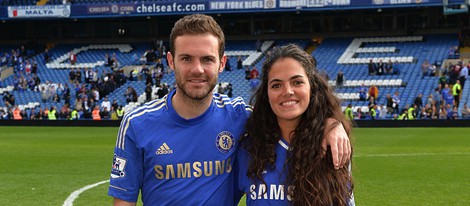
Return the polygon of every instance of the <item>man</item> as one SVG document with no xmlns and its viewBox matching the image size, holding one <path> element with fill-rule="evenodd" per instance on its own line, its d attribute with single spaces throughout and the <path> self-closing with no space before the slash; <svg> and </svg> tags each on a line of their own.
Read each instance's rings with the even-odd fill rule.
<svg viewBox="0 0 470 206">
<path fill-rule="evenodd" d="M 239 137 L 244 134 L 244 125 L 252 108 L 245 105 L 242 98 L 230 99 L 226 95 L 213 94 L 213 90 L 218 81 L 218 74 L 223 71 L 227 58 L 224 53 L 224 34 L 213 18 L 200 14 L 182 17 L 174 26 L 170 35 L 171 50 L 167 55 L 169 66 L 174 71 L 177 85 L 175 89 L 163 98 L 151 101 L 143 106 L 125 114 L 119 129 L 113 161 L 109 191 L 109 195 L 114 197 L 114 205 L 124 206 L 134 205 L 141 191 L 143 204 L 160 205 L 234 205 L 233 189 L 234 179 L 232 172 L 234 157 Z M 350 156 L 349 142 L 345 138 L 341 127 L 336 127 L 328 135 L 331 146 L 336 167 L 342 166 Z M 326 151 L 327 140 L 323 140 L 323 147 Z M 347 155 L 338 156 L 341 152 Z"/>
<path fill-rule="evenodd" d="M 361 86 L 359 89 L 359 97 L 360 101 L 365 101 L 367 96 L 367 89 L 364 84 L 363 82 Z"/>
</svg>

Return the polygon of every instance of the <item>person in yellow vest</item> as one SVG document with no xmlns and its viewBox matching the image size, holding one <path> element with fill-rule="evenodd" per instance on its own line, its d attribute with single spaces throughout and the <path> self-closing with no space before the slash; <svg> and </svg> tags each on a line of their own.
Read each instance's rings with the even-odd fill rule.
<svg viewBox="0 0 470 206">
<path fill-rule="evenodd" d="M 56 114 L 56 110 L 55 106 L 51 106 L 51 108 L 48 112 L 48 119 L 51 120 L 57 120 Z"/>
<path fill-rule="evenodd" d="M 458 109 L 459 106 L 460 95 L 462 88 L 460 84 L 460 81 L 458 80 L 455 81 L 457 82 L 453 85 L 452 90 L 454 98 L 455 104 L 453 105 L 457 106 Z"/>
<path fill-rule="evenodd" d="M 350 120 L 354 119 L 353 118 L 352 105 L 353 104 L 348 104 L 348 105 L 344 112 L 346 118 Z"/>
<path fill-rule="evenodd" d="M 121 105 L 119 105 L 117 110 L 116 111 L 117 116 L 120 121 L 123 117 L 124 113 L 124 111 Z"/>
<path fill-rule="evenodd" d="M 407 120 L 407 111 L 405 108 L 399 116 L 398 115 L 398 120 Z"/>
<path fill-rule="evenodd" d="M 111 107 L 111 112 L 110 110 L 111 115 L 110 116 L 110 120 L 119 120 L 117 113 L 117 112 L 114 107 Z"/>
<path fill-rule="evenodd" d="M 71 113 L 70 118 L 70 120 L 78 120 L 79 118 L 78 112 L 76 108 L 75 107 Z"/>
<path fill-rule="evenodd" d="M 407 113 L 408 117 L 408 120 L 414 120 L 416 116 L 416 110 L 417 106 L 415 103 L 413 106 L 409 108 L 407 112 L 408 114 Z"/>
<path fill-rule="evenodd" d="M 370 111 L 371 119 L 374 120 L 376 119 L 377 113 L 377 105 L 374 105 L 371 109 Z"/>
<path fill-rule="evenodd" d="M 92 111 L 92 119 L 95 120 L 101 120 L 100 111 L 100 107 L 101 106 L 97 105 L 93 108 L 95 109 Z"/>
<path fill-rule="evenodd" d="M 21 111 L 18 106 L 15 106 L 14 110 L 13 111 L 13 119 L 16 120 L 22 120 Z"/>
</svg>

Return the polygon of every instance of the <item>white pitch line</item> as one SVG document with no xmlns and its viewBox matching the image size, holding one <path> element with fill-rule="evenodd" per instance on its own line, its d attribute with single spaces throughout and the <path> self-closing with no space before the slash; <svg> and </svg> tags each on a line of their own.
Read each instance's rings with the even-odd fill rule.
<svg viewBox="0 0 470 206">
<path fill-rule="evenodd" d="M 392 157 L 409 156 L 428 156 L 445 155 L 470 155 L 470 153 L 410 153 L 408 154 L 377 154 L 359 155 L 354 155 L 354 157 Z"/>
<path fill-rule="evenodd" d="M 63 206 L 73 206 L 73 203 L 75 199 L 77 199 L 80 194 L 85 191 L 89 189 L 93 188 L 102 184 L 110 182 L 108 181 L 110 180 L 106 180 L 104 181 L 103 181 L 89 185 L 86 186 L 74 191 L 70 195 L 65 201 L 63 204 Z"/>
</svg>

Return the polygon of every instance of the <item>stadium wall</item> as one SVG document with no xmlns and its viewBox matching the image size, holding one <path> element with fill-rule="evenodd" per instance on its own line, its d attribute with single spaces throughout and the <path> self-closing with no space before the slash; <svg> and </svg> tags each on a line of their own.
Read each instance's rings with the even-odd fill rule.
<svg viewBox="0 0 470 206">
<path fill-rule="evenodd" d="M 462 119 L 460 120 L 411 120 L 413 121 L 405 120 L 358 120 L 354 122 L 355 127 L 362 128 L 379 128 L 410 127 L 470 127 L 470 119 Z M 0 126 L 48 126 L 89 127 L 118 127 L 121 121 L 115 120 L 98 121 L 88 120 L 53 120 L 55 121 L 44 120 L 40 121 L 36 120 L 0 120 Z"/>
</svg>

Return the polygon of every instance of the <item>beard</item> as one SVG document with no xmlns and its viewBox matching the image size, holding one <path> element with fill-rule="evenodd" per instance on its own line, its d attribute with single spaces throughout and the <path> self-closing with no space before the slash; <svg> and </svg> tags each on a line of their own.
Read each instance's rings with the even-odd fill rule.
<svg viewBox="0 0 470 206">
<path fill-rule="evenodd" d="M 187 81 L 176 67 L 176 64 L 175 67 L 175 75 L 177 87 L 179 89 L 178 92 L 181 92 L 182 96 L 192 100 L 202 100 L 212 96 L 212 93 L 218 81 L 218 76 L 214 75 L 212 78 L 208 77 L 204 74 L 196 77 L 201 78 L 202 78 L 206 81 L 205 84 L 201 85 L 196 85 L 198 86 L 192 85 Z"/>
</svg>

